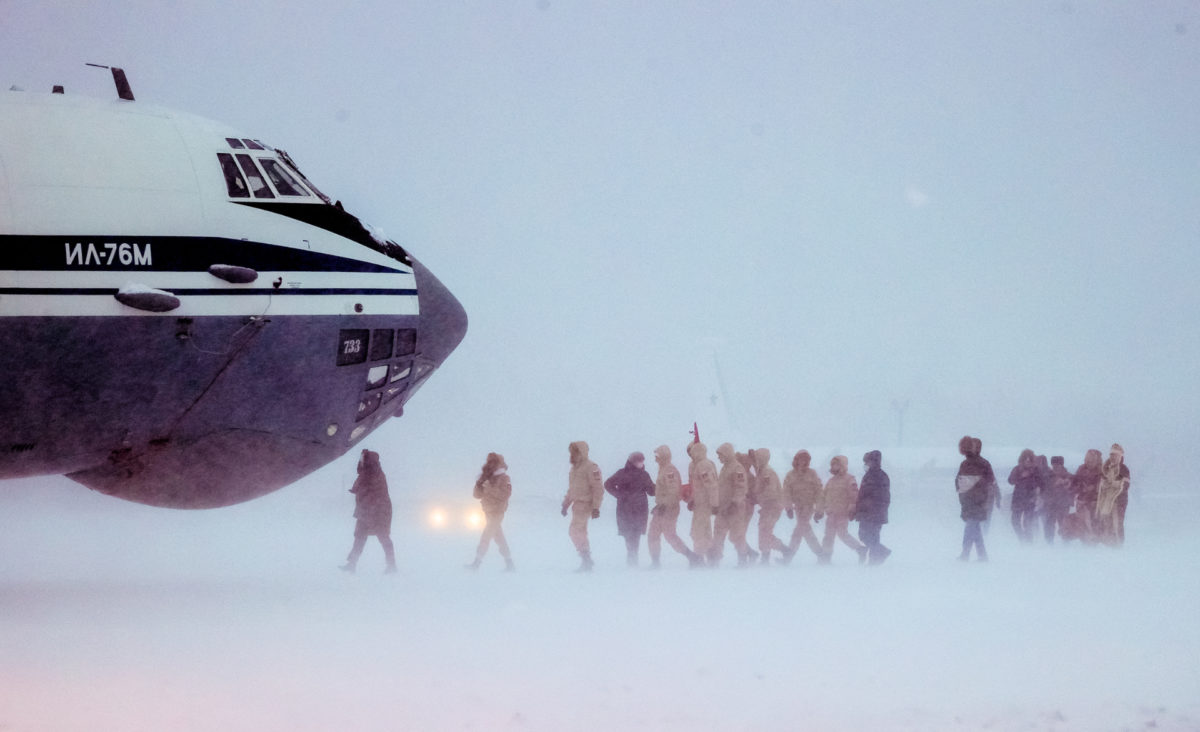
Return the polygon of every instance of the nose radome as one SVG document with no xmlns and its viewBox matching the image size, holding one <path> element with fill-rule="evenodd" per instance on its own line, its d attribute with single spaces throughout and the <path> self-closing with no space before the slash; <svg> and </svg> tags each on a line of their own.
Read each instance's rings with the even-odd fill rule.
<svg viewBox="0 0 1200 732">
<path fill-rule="evenodd" d="M 467 315 L 461 304 L 438 279 L 422 264 L 414 258 L 413 263 L 419 301 L 418 343 L 423 357 L 441 364 L 465 337 L 468 323 Z"/>
</svg>

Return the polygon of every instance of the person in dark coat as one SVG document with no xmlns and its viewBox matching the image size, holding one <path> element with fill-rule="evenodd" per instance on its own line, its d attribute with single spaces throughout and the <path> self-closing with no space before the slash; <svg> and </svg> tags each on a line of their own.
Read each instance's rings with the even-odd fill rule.
<svg viewBox="0 0 1200 732">
<path fill-rule="evenodd" d="M 975 441 L 970 436 L 960 439 L 959 450 L 964 457 L 956 477 L 956 491 L 960 501 L 961 517 L 965 523 L 961 553 L 958 559 L 965 561 L 969 559 L 971 547 L 974 546 L 979 561 L 987 561 L 987 553 L 980 524 L 987 519 L 990 504 L 989 485 L 995 482 L 993 470 L 989 462 L 981 457 L 977 450 Z"/>
<path fill-rule="evenodd" d="M 637 566 L 640 537 L 646 533 L 649 513 L 649 505 L 648 496 L 654 495 L 655 489 L 654 481 L 644 467 L 644 455 L 639 452 L 633 452 L 629 457 L 625 466 L 607 479 L 604 484 L 605 489 L 616 498 L 617 504 L 616 508 L 618 532 L 625 539 L 627 550 L 627 562 L 629 566 Z"/>
<path fill-rule="evenodd" d="M 1090 449 L 1086 451 L 1084 463 L 1076 470 L 1071 486 L 1075 499 L 1075 514 L 1079 527 L 1079 537 L 1086 543 L 1093 543 L 1097 540 L 1096 533 L 1096 512 L 1099 488 L 1102 476 L 1102 457 L 1099 450 Z"/>
<path fill-rule="evenodd" d="M 392 508 L 386 478 L 382 470 L 378 453 L 363 448 L 358 465 L 358 476 L 350 492 L 356 496 L 354 542 L 345 564 L 341 566 L 342 570 L 353 573 L 369 536 L 375 535 L 384 549 L 387 564 L 384 572 L 390 574 L 396 571 L 394 548 L 390 535 Z"/>
<path fill-rule="evenodd" d="M 888 523 L 888 511 L 890 503 L 890 478 L 881 468 L 881 453 L 876 450 L 865 454 L 863 458 L 866 470 L 861 480 L 859 493 L 855 511 L 855 518 L 859 524 L 859 538 L 867 547 L 867 555 L 871 565 L 880 564 L 891 554 L 891 550 L 881 543 L 880 536 L 882 525 Z"/>
<path fill-rule="evenodd" d="M 1027 543 L 1032 541 L 1035 522 L 1037 502 L 1043 488 L 1043 472 L 1037 463 L 1036 456 L 1032 450 L 1026 449 L 1021 452 L 1018 464 L 1010 473 L 1008 481 L 1014 488 L 1011 501 L 1011 511 L 1012 523 L 1015 533 L 1022 542 Z"/>
<path fill-rule="evenodd" d="M 1063 520 L 1069 512 L 1073 498 L 1071 488 L 1072 474 L 1065 467 L 1063 456 L 1053 456 L 1050 461 L 1050 473 L 1044 487 L 1043 514 L 1045 539 L 1047 543 L 1053 543 L 1056 529 L 1062 525 Z"/>
</svg>

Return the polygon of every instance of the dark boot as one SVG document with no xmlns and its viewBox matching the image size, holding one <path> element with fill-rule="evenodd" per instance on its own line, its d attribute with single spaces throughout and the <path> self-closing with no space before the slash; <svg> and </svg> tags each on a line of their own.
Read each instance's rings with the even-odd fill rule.
<svg viewBox="0 0 1200 732">
<path fill-rule="evenodd" d="M 789 565 L 797 552 L 798 546 L 794 548 L 792 546 L 788 546 L 787 548 L 781 551 L 782 556 L 778 563 L 785 565 Z"/>
<path fill-rule="evenodd" d="M 510 572 L 515 571 L 515 565 L 511 557 L 504 557 L 505 565 L 505 570 L 503 571 Z"/>
<path fill-rule="evenodd" d="M 689 562 L 689 568 L 699 568 L 704 566 L 704 561 L 702 556 L 694 551 L 688 550 L 686 556 Z"/>
<path fill-rule="evenodd" d="M 761 554 L 760 563 L 765 566 L 770 564 L 770 556 L 771 550 L 766 548 Z"/>
<path fill-rule="evenodd" d="M 465 565 L 464 564 L 465 569 L 472 571 L 478 570 L 481 564 L 481 557 L 476 557 L 474 561 Z"/>
<path fill-rule="evenodd" d="M 346 572 L 350 574 L 354 574 L 356 569 L 354 562 L 348 562 L 339 566 L 339 569 Z"/>
</svg>

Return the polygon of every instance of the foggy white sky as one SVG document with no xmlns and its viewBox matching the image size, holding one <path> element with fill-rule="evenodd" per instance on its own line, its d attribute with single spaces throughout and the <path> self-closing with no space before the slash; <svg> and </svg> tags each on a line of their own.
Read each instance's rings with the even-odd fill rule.
<svg viewBox="0 0 1200 732">
<path fill-rule="evenodd" d="M 887 4 L 465 2 L 93 3 L 0 0 L 0 85 L 110 96 L 111 80 L 84 61 L 124 66 L 138 99 L 220 119 L 291 152 L 318 186 L 410 248 L 462 299 L 472 321 L 468 338 L 407 410 L 366 442 L 430 472 L 476 470 L 487 450 L 519 454 L 565 473 L 567 442 L 588 439 L 607 473 L 630 451 L 668 442 L 680 449 L 704 399 L 715 347 L 739 432 L 758 444 L 874 444 L 886 450 L 897 441 L 892 399 L 909 400 L 906 442 L 951 445 L 965 432 L 997 445 L 1101 447 L 1121 440 L 1133 466 L 1164 463 L 1196 445 L 1200 237 L 1200 107 L 1200 7 L 1191 2 L 1119 3 L 1026 2 Z"/>
</svg>

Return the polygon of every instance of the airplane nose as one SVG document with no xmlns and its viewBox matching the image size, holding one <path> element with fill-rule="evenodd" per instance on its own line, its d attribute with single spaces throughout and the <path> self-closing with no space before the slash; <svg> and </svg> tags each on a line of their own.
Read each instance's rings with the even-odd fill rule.
<svg viewBox="0 0 1200 732">
<path fill-rule="evenodd" d="M 413 265 L 418 293 L 419 309 L 418 341 L 422 356 L 438 364 L 442 363 L 464 338 L 468 322 L 466 313 L 461 304 L 437 278 L 422 264 L 414 258 Z"/>
</svg>

